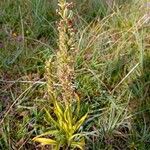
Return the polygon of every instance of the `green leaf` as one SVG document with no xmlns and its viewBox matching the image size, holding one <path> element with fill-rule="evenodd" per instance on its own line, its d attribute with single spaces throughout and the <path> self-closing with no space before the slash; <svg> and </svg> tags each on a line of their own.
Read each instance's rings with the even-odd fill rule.
<svg viewBox="0 0 150 150">
<path fill-rule="evenodd" d="M 77 103 L 76 114 L 73 119 L 73 122 L 76 122 L 80 112 L 80 99 L 78 95 L 76 93 L 75 95 Z"/>
<path fill-rule="evenodd" d="M 36 136 L 33 140 L 36 142 L 38 142 L 42 144 L 43 145 L 57 145 L 57 142 L 55 140 L 44 138 L 36 138 Z"/>
</svg>

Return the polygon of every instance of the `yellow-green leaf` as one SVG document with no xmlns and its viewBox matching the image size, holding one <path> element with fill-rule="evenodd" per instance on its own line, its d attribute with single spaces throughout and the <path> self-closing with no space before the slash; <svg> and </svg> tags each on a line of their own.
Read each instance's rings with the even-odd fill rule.
<svg viewBox="0 0 150 150">
<path fill-rule="evenodd" d="M 42 144 L 43 145 L 57 145 L 57 142 L 54 140 L 46 138 L 34 138 L 33 140 L 36 142 L 38 142 Z"/>
<path fill-rule="evenodd" d="M 54 149 L 55 150 L 60 150 L 61 144 L 57 144 Z"/>
<path fill-rule="evenodd" d="M 55 123 L 53 124 L 59 127 L 59 124 L 55 121 L 47 110 L 48 109 L 45 109 L 46 115 L 45 119 L 46 119 L 47 122 L 50 122 Z"/>
<path fill-rule="evenodd" d="M 72 110 L 70 105 L 68 108 L 67 114 L 68 124 L 70 130 L 73 130 L 73 128 L 72 123 L 73 125 L 72 118 Z M 71 131 L 73 132 L 75 131 Z"/>
<path fill-rule="evenodd" d="M 88 113 L 86 113 L 74 126 L 74 130 L 77 131 L 83 123 L 87 117 Z"/>
<path fill-rule="evenodd" d="M 64 120 L 67 124 L 68 122 L 67 113 L 69 110 L 68 111 L 68 106 L 66 106 L 66 108 L 64 112 Z"/>
<path fill-rule="evenodd" d="M 60 106 L 59 105 L 57 101 L 54 103 L 55 109 L 54 111 L 58 119 L 59 120 L 63 120 L 63 111 L 62 111 Z"/>
<path fill-rule="evenodd" d="M 63 121 L 62 128 L 65 132 L 67 135 L 69 133 L 69 129 L 66 123 L 64 122 Z"/>
<path fill-rule="evenodd" d="M 77 114 L 78 115 L 80 111 L 80 99 L 78 95 L 76 93 L 75 95 L 77 102 L 77 112 L 76 110 Z"/>
<path fill-rule="evenodd" d="M 78 149 L 83 150 L 83 148 L 85 144 L 86 143 L 82 140 L 81 142 L 73 142 L 72 141 L 71 146 L 75 148 L 80 148 Z"/>
<path fill-rule="evenodd" d="M 75 134 L 70 137 L 69 140 L 70 141 L 74 139 L 76 137 L 80 138 L 84 136 L 84 134 L 80 133 L 76 134 Z"/>
<path fill-rule="evenodd" d="M 33 140 L 36 138 L 37 138 L 48 135 L 55 135 L 60 131 L 56 130 L 53 130 L 46 132 L 35 137 Z"/>
</svg>

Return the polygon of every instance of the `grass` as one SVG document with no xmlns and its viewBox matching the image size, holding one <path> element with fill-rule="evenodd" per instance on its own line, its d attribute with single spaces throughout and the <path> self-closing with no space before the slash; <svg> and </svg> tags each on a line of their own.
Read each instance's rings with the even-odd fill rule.
<svg viewBox="0 0 150 150">
<path fill-rule="evenodd" d="M 135 150 L 133 149 L 145 150 L 150 149 L 149 143 L 150 139 L 150 131 L 149 127 L 150 123 L 150 101 L 150 67 L 150 45 L 148 8 L 145 8 L 146 1 L 142 0 L 126 2 L 120 1 L 120 4 L 116 4 L 113 9 L 108 8 L 106 4 L 100 5 L 98 1 L 94 0 L 93 2 L 89 1 L 77 1 L 78 9 L 74 11 L 76 16 L 76 25 L 77 31 L 76 38 L 78 45 L 79 52 L 75 58 L 75 78 L 76 91 L 80 97 L 81 101 L 81 117 L 89 108 L 89 116 L 85 123 L 80 129 L 86 135 L 86 149 L 99 150 L 109 150 L 114 149 L 123 150 Z M 0 149 L 5 150 L 10 149 L 23 150 L 42 149 L 38 144 L 33 142 L 32 138 L 46 131 L 49 127 L 47 123 L 43 122 L 44 117 L 44 113 L 43 109 L 48 106 L 51 107 L 48 101 L 44 77 L 45 67 L 45 61 L 50 57 L 55 55 L 57 40 L 58 35 L 55 22 L 58 18 L 55 12 L 56 7 L 55 2 L 37 0 L 13 1 L 8 0 L 4 1 L 0 1 L 0 13 L 2 17 L 0 19 L 0 110 Z M 45 145 L 44 149 L 49 149 Z"/>
</svg>

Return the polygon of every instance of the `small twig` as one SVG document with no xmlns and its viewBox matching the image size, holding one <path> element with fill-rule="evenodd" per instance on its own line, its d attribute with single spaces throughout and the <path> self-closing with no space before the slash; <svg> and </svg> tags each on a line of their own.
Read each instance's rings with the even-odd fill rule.
<svg viewBox="0 0 150 150">
<path fill-rule="evenodd" d="M 90 69 L 87 64 L 85 65 L 89 68 L 87 70 L 100 82 L 107 90 L 110 94 L 111 93 L 109 89 L 103 81 L 101 80 L 100 79 L 93 70 Z"/>
<path fill-rule="evenodd" d="M 55 52 L 53 48 L 49 45 L 39 40 L 28 37 L 25 37 L 25 39 L 30 40 L 32 40 L 45 46 L 51 49 L 53 53 L 54 52 Z"/>
<path fill-rule="evenodd" d="M 42 81 L 26 81 L 12 80 L 14 81 L 10 80 L 12 81 L 6 80 L 0 80 L 0 82 L 5 83 L 13 83 L 11 84 L 20 83 L 26 83 L 31 84 L 29 83 L 36 84 L 40 84 L 44 85 L 48 83 L 45 81 L 46 82 Z M 56 83 L 55 82 L 54 86 L 58 86 L 60 87 L 63 85 Z M 72 87 L 77 87 L 73 85 Z"/>
<path fill-rule="evenodd" d="M 4 80 L 0 80 L 0 82 L 9 83 L 27 83 L 40 84 L 46 84 L 46 82 L 40 81 L 20 81 L 16 80 L 12 81 Z"/>
<path fill-rule="evenodd" d="M 22 149 L 22 148 L 27 142 L 30 138 L 30 137 L 33 133 L 35 131 L 32 131 L 28 133 L 28 137 L 26 139 L 18 149 L 18 150 Z"/>
</svg>

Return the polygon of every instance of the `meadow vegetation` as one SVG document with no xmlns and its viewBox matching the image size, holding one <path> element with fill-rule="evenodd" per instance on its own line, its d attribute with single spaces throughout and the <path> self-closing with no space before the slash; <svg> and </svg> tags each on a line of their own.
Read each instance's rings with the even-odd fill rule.
<svg viewBox="0 0 150 150">
<path fill-rule="evenodd" d="M 73 7 L 68 5 L 69 15 L 69 22 L 60 23 L 62 18 L 55 12 L 58 8 L 56 0 L 1 0 L 0 3 L 0 102 L 0 150 L 33 150 L 62 149 L 66 150 L 73 149 L 102 150 L 150 150 L 150 12 L 150 3 L 145 0 L 118 0 L 114 3 L 107 3 L 103 0 L 71 0 L 68 2 L 73 2 Z M 68 38 L 72 40 L 67 43 Z M 65 30 L 61 30 L 65 25 Z M 65 0 L 59 0 L 60 3 Z M 64 36 L 62 40 L 62 33 Z"/>
</svg>

